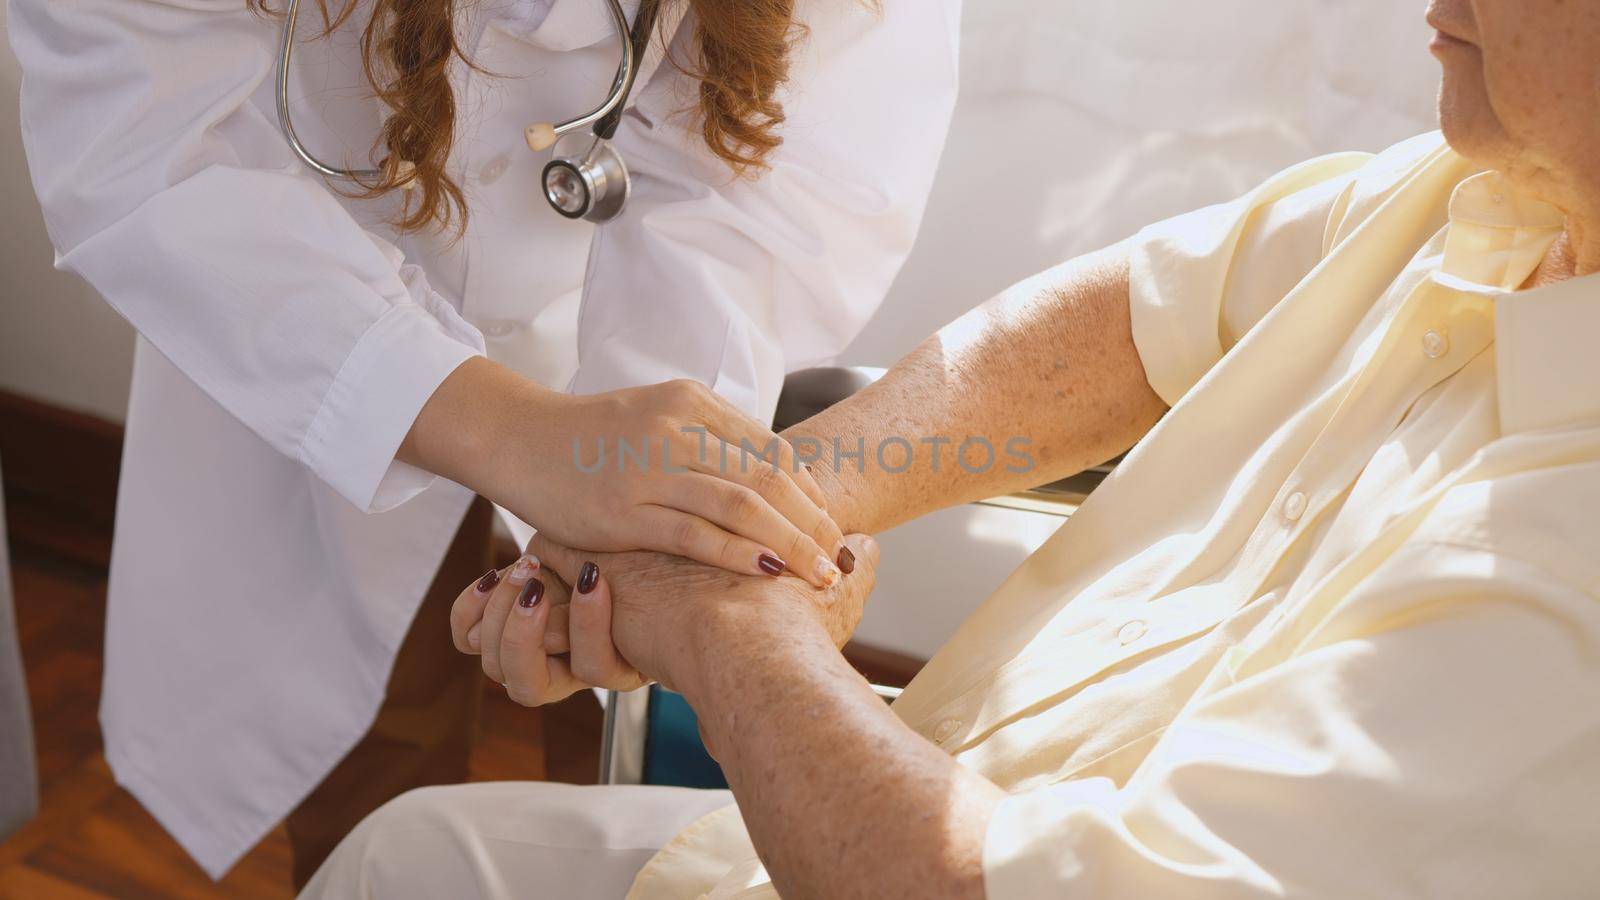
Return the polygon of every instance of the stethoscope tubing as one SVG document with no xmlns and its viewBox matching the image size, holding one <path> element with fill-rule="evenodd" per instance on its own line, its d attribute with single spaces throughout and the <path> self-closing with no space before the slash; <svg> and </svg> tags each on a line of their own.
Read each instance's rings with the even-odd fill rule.
<svg viewBox="0 0 1600 900">
<path fill-rule="evenodd" d="M 319 159 L 304 145 L 295 132 L 289 101 L 289 79 L 300 0 L 287 0 L 282 29 L 275 79 L 276 107 L 280 130 L 291 149 L 307 166 L 329 178 L 361 181 L 379 178 L 384 173 L 377 169 L 343 169 L 326 164 Z"/>
<path fill-rule="evenodd" d="M 322 161 L 305 146 L 296 133 L 290 108 L 289 80 L 300 0 L 287 0 L 281 34 L 275 77 L 275 101 L 280 130 L 289 146 L 299 159 L 316 172 L 331 179 L 358 181 L 372 181 L 382 177 L 385 171 L 376 168 L 358 169 L 341 168 Z M 621 107 L 632 88 L 637 74 L 637 49 L 620 0 L 606 0 L 622 45 L 622 54 L 612 87 L 604 102 L 587 114 L 552 126 L 555 134 L 559 136 L 600 123 Z"/>
</svg>

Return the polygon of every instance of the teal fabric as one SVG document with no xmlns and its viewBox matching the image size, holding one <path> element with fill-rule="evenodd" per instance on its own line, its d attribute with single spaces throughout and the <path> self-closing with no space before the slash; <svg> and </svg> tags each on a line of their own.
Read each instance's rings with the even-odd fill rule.
<svg viewBox="0 0 1600 900">
<path fill-rule="evenodd" d="M 652 687 L 648 714 L 645 756 L 644 783 L 654 785 L 714 789 L 728 788 L 727 782 L 719 765 L 706 751 L 699 735 L 696 714 L 682 696 L 657 685 Z"/>
</svg>

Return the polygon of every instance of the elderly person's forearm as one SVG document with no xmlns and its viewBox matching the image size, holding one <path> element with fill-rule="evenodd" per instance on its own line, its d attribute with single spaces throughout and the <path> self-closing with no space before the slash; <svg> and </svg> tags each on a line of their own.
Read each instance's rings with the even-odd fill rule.
<svg viewBox="0 0 1600 900">
<path fill-rule="evenodd" d="M 1144 435 L 1165 411 L 1165 405 L 1149 386 L 1132 334 L 1129 306 L 1129 263 L 1125 246 L 1119 245 L 1068 262 L 1024 281 L 948 325 L 895 365 L 877 384 L 784 433 L 798 447 L 822 450 L 814 469 L 829 498 L 829 511 L 844 531 L 876 532 L 935 510 L 1031 487 L 1074 474 L 1122 453 Z M 958 458 L 963 444 L 970 441 L 966 457 Z"/>
<path fill-rule="evenodd" d="M 793 603 L 744 601 L 723 606 L 703 620 L 695 665 L 679 679 L 727 776 L 758 852 L 784 898 L 870 897 L 983 898 L 982 852 L 987 823 L 1003 792 L 907 728 L 838 653 L 826 631 Z"/>
</svg>

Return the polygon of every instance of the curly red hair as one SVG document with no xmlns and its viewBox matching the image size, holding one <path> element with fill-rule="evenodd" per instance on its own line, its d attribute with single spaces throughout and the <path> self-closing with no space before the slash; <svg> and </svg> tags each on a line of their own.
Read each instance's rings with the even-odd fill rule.
<svg viewBox="0 0 1600 900">
<path fill-rule="evenodd" d="M 375 95 L 391 112 L 377 141 L 385 152 L 382 176 L 364 185 L 363 197 L 387 194 L 411 183 L 395 225 L 403 231 L 464 229 L 468 210 L 462 189 L 446 171 L 455 132 L 457 105 L 449 80 L 449 67 L 455 59 L 470 66 L 454 31 L 460 0 L 373 0 L 373 13 L 361 40 L 365 75 Z M 646 4 L 684 3 L 694 20 L 693 59 L 675 62 L 699 82 L 698 117 L 705 144 L 739 176 L 760 171 L 781 140 L 778 130 L 785 118 L 778 91 L 788 79 L 791 52 L 801 32 L 794 20 L 794 0 L 641 0 Z M 347 0 L 335 9 L 328 0 L 317 0 L 327 33 L 345 23 L 355 10 L 356 0 Z M 254 10 L 267 15 L 266 0 L 247 0 Z M 676 17 L 660 16 L 663 23 Z"/>
</svg>

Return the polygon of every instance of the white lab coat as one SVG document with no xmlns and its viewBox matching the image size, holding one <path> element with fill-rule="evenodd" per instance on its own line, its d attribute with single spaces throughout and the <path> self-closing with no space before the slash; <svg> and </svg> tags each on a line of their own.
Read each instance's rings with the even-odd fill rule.
<svg viewBox="0 0 1600 900">
<path fill-rule="evenodd" d="M 453 164 L 471 202 L 471 225 L 462 240 L 396 235 L 383 224 L 387 203 L 343 199 L 292 157 L 276 126 L 272 91 L 277 25 L 246 12 L 243 0 L 10 0 L 9 30 L 23 68 L 22 133 L 60 266 L 82 274 L 139 330 L 111 577 L 102 724 L 113 771 L 214 877 L 223 872 L 311 789 L 371 724 L 400 640 L 471 495 L 392 458 L 422 403 L 458 363 L 483 352 L 549 385 L 591 392 L 685 376 L 705 381 L 753 415 L 770 416 L 785 372 L 832 358 L 875 310 L 913 242 L 955 99 L 960 0 L 888 0 L 879 13 L 857 0 L 800 0 L 797 10 L 809 30 L 793 66 L 783 144 L 761 181 L 733 180 L 685 119 L 695 88 L 674 65 L 660 65 L 641 87 L 616 141 L 634 171 L 635 193 L 623 218 L 596 231 L 550 212 L 537 189 L 543 161 L 522 144 L 526 124 L 583 113 L 602 99 L 616 65 L 617 46 L 601 0 L 484 0 L 460 24 L 467 54 L 494 76 L 455 68 L 461 122 Z M 322 157 L 365 165 L 382 111 L 363 91 L 355 42 L 360 18 L 346 33 L 297 45 L 293 90 L 299 134 Z"/>
</svg>

